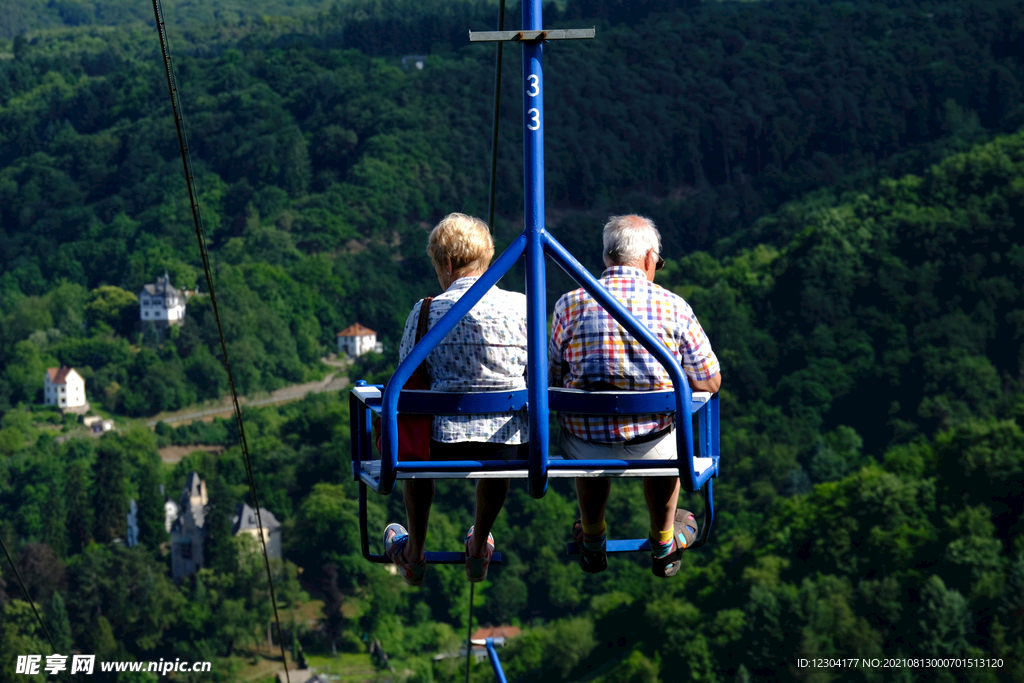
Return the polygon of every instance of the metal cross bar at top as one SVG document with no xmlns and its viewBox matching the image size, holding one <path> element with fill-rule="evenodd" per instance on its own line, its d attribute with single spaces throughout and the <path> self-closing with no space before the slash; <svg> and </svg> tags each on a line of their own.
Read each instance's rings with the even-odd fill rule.
<svg viewBox="0 0 1024 683">
<path fill-rule="evenodd" d="M 477 32 L 469 31 L 469 42 L 502 42 L 506 41 L 521 42 L 526 42 L 550 40 L 581 39 L 591 39 L 595 37 L 596 31 L 594 27 L 589 29 L 563 29 L 508 31 L 489 31 Z"/>
</svg>

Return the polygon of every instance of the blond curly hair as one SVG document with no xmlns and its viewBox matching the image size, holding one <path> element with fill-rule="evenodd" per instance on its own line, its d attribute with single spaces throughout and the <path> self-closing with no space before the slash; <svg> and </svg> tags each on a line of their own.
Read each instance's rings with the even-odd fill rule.
<svg viewBox="0 0 1024 683">
<path fill-rule="evenodd" d="M 442 271 L 447 270 L 449 258 L 453 274 L 466 270 L 484 270 L 489 266 L 494 254 L 494 244 L 487 224 L 480 219 L 460 213 L 451 213 L 442 219 L 431 231 L 428 239 L 427 252 L 436 268 Z"/>
</svg>

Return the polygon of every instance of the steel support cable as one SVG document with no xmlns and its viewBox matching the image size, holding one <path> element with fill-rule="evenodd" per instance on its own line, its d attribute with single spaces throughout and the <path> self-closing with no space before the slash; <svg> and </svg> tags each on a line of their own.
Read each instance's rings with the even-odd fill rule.
<svg viewBox="0 0 1024 683">
<path fill-rule="evenodd" d="M 13 571 L 19 585 L 20 589 L 25 597 L 38 621 L 43 633 L 50 645 L 54 655 L 59 654 L 46 626 L 44 621 L 38 611 L 11 556 L 8 551 L 6 545 L 0 536 L 0 545 Z M 70 680 L 70 674 L 65 668 L 64 672 L 66 677 Z"/>
<path fill-rule="evenodd" d="M 492 125 L 492 141 L 489 198 L 488 223 L 493 235 L 494 229 L 495 199 L 496 185 L 496 167 L 499 123 L 502 74 L 503 41 L 497 41 L 493 118 Z M 505 7 L 505 0 L 500 0 L 498 31 L 504 31 Z"/>
<path fill-rule="evenodd" d="M 466 657 L 465 683 L 469 683 L 471 651 L 472 618 L 475 582 L 470 582 L 470 595 L 468 613 L 467 640 L 466 643 L 467 650 Z"/>
<path fill-rule="evenodd" d="M 266 546 L 255 483 L 236 389 L 226 347 L 226 343 L 216 297 L 205 234 L 200 213 L 191 161 L 180 104 L 180 98 L 175 85 L 164 20 L 159 0 L 152 1 L 179 144 L 199 247 L 216 322 L 234 409 L 234 415 L 250 490 L 256 514 L 261 548 L 264 559 L 270 594 L 286 678 L 290 682 L 283 635 L 276 603 L 276 599 Z"/>
</svg>

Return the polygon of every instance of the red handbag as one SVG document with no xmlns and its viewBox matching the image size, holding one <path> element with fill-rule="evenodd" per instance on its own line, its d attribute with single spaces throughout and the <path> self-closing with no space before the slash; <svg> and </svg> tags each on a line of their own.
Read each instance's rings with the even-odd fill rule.
<svg viewBox="0 0 1024 683">
<path fill-rule="evenodd" d="M 398 444 L 398 460 L 403 461 L 419 460 L 424 461 L 429 460 L 433 416 L 421 414 L 399 414 L 397 418 Z M 431 390 L 431 384 L 425 359 L 404 385 L 403 390 Z M 430 306 L 433 298 L 429 297 L 422 301 L 415 340 L 417 344 L 427 331 Z M 382 421 L 380 416 L 375 416 L 373 422 L 376 448 L 381 454 L 382 430 Z"/>
</svg>

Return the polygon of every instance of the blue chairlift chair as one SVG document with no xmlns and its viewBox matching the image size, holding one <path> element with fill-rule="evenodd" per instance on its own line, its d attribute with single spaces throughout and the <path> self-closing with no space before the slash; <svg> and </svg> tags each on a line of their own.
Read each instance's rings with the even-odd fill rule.
<svg viewBox="0 0 1024 683">
<path fill-rule="evenodd" d="M 704 522 L 693 548 L 703 545 L 708 539 L 714 516 L 712 478 L 719 474 L 719 396 L 692 391 L 678 362 L 666 346 L 641 324 L 544 228 L 543 145 L 543 80 L 541 57 L 546 40 L 594 36 L 593 30 L 545 31 L 541 29 L 541 0 L 523 0 L 523 31 L 470 33 L 470 41 L 511 40 L 522 43 L 524 60 L 525 229 L 480 278 L 422 338 L 397 368 L 386 388 L 359 381 L 350 393 L 353 477 L 360 483 L 359 509 L 362 555 L 371 562 L 388 563 L 390 558 L 369 551 L 366 509 L 366 487 L 384 495 L 392 492 L 397 479 L 424 478 L 526 478 L 530 494 L 537 499 L 545 494 L 548 477 L 623 477 L 678 476 L 685 492 L 704 491 Z M 641 392 L 586 392 L 548 387 L 545 282 L 545 255 L 549 256 L 579 284 L 664 366 L 671 378 L 675 391 Z M 485 294 L 524 254 L 526 259 L 526 290 L 528 313 L 528 365 L 526 390 L 459 394 L 428 391 L 400 391 L 415 369 Z M 398 462 L 397 457 L 397 419 L 398 412 L 440 415 L 496 413 L 517 410 L 527 406 L 530 420 L 530 457 L 525 461 Z M 677 450 L 684 458 L 668 461 L 568 460 L 549 456 L 549 410 L 588 414 L 612 414 L 675 413 Z M 630 552 L 650 549 L 647 539 L 608 542 L 608 552 Z M 427 552 L 427 563 L 463 564 L 463 552 Z M 372 414 L 382 417 L 382 457 L 375 457 L 371 427 Z M 699 456 L 694 458 L 693 413 L 698 416 Z M 575 552 L 575 544 L 569 543 L 568 552 Z M 497 552 L 491 562 L 501 562 Z"/>
</svg>

